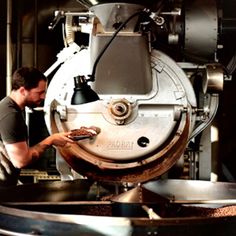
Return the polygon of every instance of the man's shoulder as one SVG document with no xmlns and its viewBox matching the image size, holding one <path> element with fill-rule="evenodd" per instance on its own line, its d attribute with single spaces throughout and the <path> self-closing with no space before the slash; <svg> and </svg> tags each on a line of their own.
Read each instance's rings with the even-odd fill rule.
<svg viewBox="0 0 236 236">
<path fill-rule="evenodd" d="M 8 115 L 13 114 L 19 111 L 18 110 L 18 109 L 13 100 L 9 97 L 7 97 L 3 98 L 0 102 L 0 120 L 5 117 L 10 116 Z"/>
<path fill-rule="evenodd" d="M 18 110 L 19 108 L 15 102 L 8 96 L 4 98 L 0 101 L 0 109 L 8 108 L 13 109 L 11 108 L 16 109 Z"/>
</svg>

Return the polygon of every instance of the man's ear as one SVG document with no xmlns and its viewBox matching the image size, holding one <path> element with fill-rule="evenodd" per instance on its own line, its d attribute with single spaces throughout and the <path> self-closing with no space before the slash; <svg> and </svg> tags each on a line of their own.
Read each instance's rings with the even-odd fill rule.
<svg viewBox="0 0 236 236">
<path fill-rule="evenodd" d="M 27 95 L 26 94 L 26 90 L 22 85 L 19 89 L 20 94 L 23 96 Z"/>
</svg>

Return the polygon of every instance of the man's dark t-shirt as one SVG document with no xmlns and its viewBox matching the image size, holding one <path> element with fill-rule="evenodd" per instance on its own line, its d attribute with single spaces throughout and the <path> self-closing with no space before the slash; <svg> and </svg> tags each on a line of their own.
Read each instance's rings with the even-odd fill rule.
<svg viewBox="0 0 236 236">
<path fill-rule="evenodd" d="M 0 185 L 12 185 L 16 184 L 19 173 L 19 169 L 14 168 L 9 159 L 4 148 L 4 144 L 9 144 L 23 141 L 27 141 L 27 126 L 26 126 L 22 110 L 20 108 L 10 97 L 6 97 L 0 101 Z"/>
</svg>

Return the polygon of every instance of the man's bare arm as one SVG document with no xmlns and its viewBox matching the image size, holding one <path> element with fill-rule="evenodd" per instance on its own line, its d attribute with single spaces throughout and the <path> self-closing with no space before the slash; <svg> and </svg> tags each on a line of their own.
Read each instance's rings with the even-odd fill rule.
<svg viewBox="0 0 236 236">
<path fill-rule="evenodd" d="M 55 146 L 59 146 L 63 147 L 64 146 L 68 143 L 73 143 L 75 142 L 68 138 L 68 133 L 58 133 L 50 136 L 43 140 L 37 144 L 31 147 L 28 147 L 28 144 L 24 141 L 11 144 L 5 144 L 6 151 L 9 158 L 13 165 L 17 168 L 22 168 L 28 165 L 37 160 L 46 149 L 54 145 Z"/>
</svg>

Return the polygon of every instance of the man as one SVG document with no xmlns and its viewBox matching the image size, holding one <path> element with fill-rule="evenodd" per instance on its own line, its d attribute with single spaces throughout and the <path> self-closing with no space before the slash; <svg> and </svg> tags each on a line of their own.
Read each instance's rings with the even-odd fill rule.
<svg viewBox="0 0 236 236">
<path fill-rule="evenodd" d="M 0 102 L 0 186 L 5 186 L 16 185 L 20 173 L 20 169 L 39 159 L 41 155 L 45 150 L 53 145 L 56 146 L 64 146 L 68 143 L 75 143 L 67 137 L 71 132 L 58 133 L 51 135 L 32 147 L 28 147 L 28 139 L 27 126 L 24 119 L 23 113 L 26 107 L 33 108 L 41 105 L 42 101 L 45 99 L 47 80 L 43 73 L 35 68 L 23 67 L 14 72 L 12 79 L 12 90 L 9 96 L 3 98 Z"/>
</svg>

